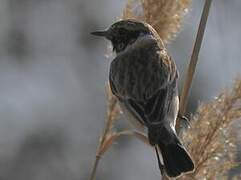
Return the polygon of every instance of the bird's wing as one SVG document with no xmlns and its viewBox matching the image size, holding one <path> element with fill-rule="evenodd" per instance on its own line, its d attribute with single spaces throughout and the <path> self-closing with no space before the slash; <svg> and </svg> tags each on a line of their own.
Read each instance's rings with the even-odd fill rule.
<svg viewBox="0 0 241 180">
<path fill-rule="evenodd" d="M 125 107 L 140 123 L 145 125 L 152 124 L 160 123 L 160 120 L 164 118 L 168 110 L 170 104 L 168 98 L 172 98 L 171 92 L 177 89 L 172 87 L 176 85 L 177 71 L 174 63 L 167 54 L 165 49 L 160 49 L 155 41 L 149 41 L 148 47 L 144 42 L 141 47 L 130 48 L 122 54 L 116 57 L 111 64 L 110 77 L 109 79 L 111 88 L 113 94 L 117 96 L 119 100 Z"/>
<path fill-rule="evenodd" d="M 169 87 L 167 86 L 160 89 L 150 98 L 145 101 L 138 101 L 134 99 L 128 98 L 122 98 L 120 97 L 118 98 L 120 102 L 122 108 L 125 113 L 126 109 L 131 116 L 133 116 L 130 118 L 133 118 L 139 122 L 138 124 L 144 125 L 147 126 L 154 125 L 152 126 L 159 125 L 165 117 L 170 107 L 170 103 L 172 102 L 172 99 L 168 100 L 168 98 L 172 98 L 173 97 L 168 95 L 170 95 L 168 91 Z"/>
</svg>

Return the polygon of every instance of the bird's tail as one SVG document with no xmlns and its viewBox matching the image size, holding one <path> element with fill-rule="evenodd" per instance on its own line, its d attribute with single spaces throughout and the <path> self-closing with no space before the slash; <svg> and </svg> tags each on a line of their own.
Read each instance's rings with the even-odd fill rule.
<svg viewBox="0 0 241 180">
<path fill-rule="evenodd" d="M 159 146 L 162 156 L 164 165 L 165 171 L 169 177 L 176 177 L 184 173 L 195 170 L 194 169 L 194 164 L 190 156 L 176 135 L 176 134 L 173 133 L 175 140 L 170 143 L 166 144 L 166 143 L 159 142 L 158 146 Z"/>
</svg>

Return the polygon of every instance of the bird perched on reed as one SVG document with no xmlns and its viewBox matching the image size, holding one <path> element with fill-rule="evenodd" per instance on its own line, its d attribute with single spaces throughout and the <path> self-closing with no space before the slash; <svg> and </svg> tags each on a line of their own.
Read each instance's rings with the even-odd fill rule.
<svg viewBox="0 0 241 180">
<path fill-rule="evenodd" d="M 156 150 L 159 166 L 169 177 L 176 177 L 182 174 L 194 170 L 194 164 L 190 156 L 177 136 L 175 129 L 175 124 L 179 109 L 179 102 L 177 86 L 178 72 L 175 63 L 168 54 L 158 34 L 149 24 L 133 20 L 122 20 L 115 23 L 109 28 L 103 31 L 97 31 L 92 33 L 93 35 L 102 36 L 110 40 L 113 46 L 113 51 L 116 52 L 116 57 L 111 63 L 109 77 L 109 81 L 112 92 L 118 99 L 121 107 L 128 116 L 130 120 L 140 127 L 147 127 L 148 137 L 151 146 L 159 147 L 162 157 L 164 166 L 160 162 L 157 149 Z"/>
</svg>

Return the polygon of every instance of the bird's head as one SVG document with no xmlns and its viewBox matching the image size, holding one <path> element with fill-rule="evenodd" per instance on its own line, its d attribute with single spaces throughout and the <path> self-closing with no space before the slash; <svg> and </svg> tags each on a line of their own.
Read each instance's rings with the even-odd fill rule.
<svg viewBox="0 0 241 180">
<path fill-rule="evenodd" d="M 117 22 L 112 25 L 107 29 L 103 31 L 97 31 L 90 33 L 97 36 L 102 36 L 106 38 L 112 42 L 113 50 L 117 53 L 118 53 L 124 50 L 129 45 L 133 43 L 140 37 L 146 35 L 154 35 L 155 31 L 149 24 L 142 22 L 134 20 L 122 20 Z"/>
</svg>

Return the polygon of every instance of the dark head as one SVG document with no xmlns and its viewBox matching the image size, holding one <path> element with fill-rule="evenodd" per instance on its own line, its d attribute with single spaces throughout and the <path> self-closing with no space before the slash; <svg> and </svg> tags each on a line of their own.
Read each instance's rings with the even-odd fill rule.
<svg viewBox="0 0 241 180">
<path fill-rule="evenodd" d="M 98 36 L 102 36 L 106 38 L 112 42 L 113 47 L 113 51 L 115 51 L 118 53 L 122 51 L 129 45 L 136 41 L 138 37 L 145 35 L 152 34 L 153 34 L 152 31 L 153 30 L 151 26 L 145 23 L 134 20 L 122 20 L 115 23 L 109 28 L 107 30 L 101 31 L 92 32 L 91 34 Z"/>
</svg>

